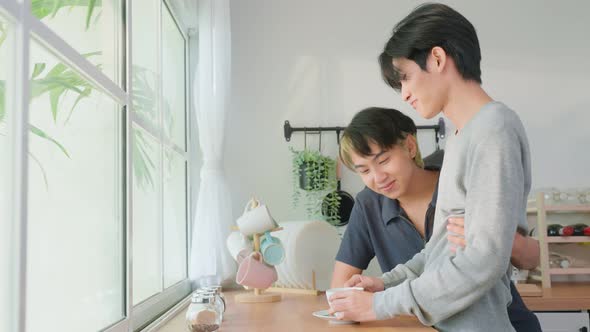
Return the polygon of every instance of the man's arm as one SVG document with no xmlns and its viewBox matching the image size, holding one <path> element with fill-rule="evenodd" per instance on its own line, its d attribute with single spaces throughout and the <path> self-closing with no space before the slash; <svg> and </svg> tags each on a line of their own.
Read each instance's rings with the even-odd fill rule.
<svg viewBox="0 0 590 332">
<path fill-rule="evenodd" d="M 403 264 L 399 264 L 390 271 L 383 274 L 380 278 L 382 279 L 385 289 L 396 286 L 409 279 L 413 279 L 418 277 L 423 273 L 426 256 L 426 249 L 424 249 L 416 254 L 409 260 Z"/>
<path fill-rule="evenodd" d="M 529 270 L 533 269 L 539 265 L 540 259 L 540 248 L 537 240 L 522 234 L 520 228 L 515 235 L 511 255 L 511 262 L 516 268 Z M 450 251 L 455 252 L 458 247 L 465 248 L 466 244 L 465 240 L 464 219 L 462 218 L 450 218 L 448 227 L 449 233 L 447 237 L 452 246 Z"/>
<path fill-rule="evenodd" d="M 335 261 L 331 284 L 331 288 L 336 288 L 343 287 L 345 282 L 349 280 L 353 275 L 362 273 L 362 269 L 353 266 L 339 261 Z"/>
<path fill-rule="evenodd" d="M 511 257 L 511 263 L 516 267 L 520 269 L 532 270 L 539 265 L 540 259 L 540 250 L 539 243 L 537 240 L 530 237 L 521 235 L 520 233 L 516 233 L 512 250 Z"/>
</svg>

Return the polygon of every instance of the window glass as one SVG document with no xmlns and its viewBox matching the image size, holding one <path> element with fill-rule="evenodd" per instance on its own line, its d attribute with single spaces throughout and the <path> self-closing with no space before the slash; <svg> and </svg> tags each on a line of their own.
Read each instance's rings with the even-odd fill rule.
<svg viewBox="0 0 590 332">
<path fill-rule="evenodd" d="M 133 164 L 133 218 L 134 222 L 133 233 L 133 301 L 134 305 L 156 294 L 162 290 L 162 252 L 161 201 L 161 186 L 160 159 L 161 151 L 160 144 L 146 131 L 134 125 Z"/>
<path fill-rule="evenodd" d="M 165 149 L 164 162 L 164 251 L 164 286 L 168 287 L 187 277 L 187 241 L 186 186 L 186 163 L 183 156 L 176 152 L 169 149 Z"/>
<path fill-rule="evenodd" d="M 124 171 L 122 154 L 124 143 L 121 127 L 122 121 L 122 107 L 79 76 L 77 72 L 62 63 L 37 42 L 32 41 L 30 52 L 31 92 L 30 111 L 29 152 L 27 295 L 27 331 L 61 331 L 100 330 L 124 318 L 125 290 L 124 268 L 125 262 L 124 203 Z"/>
<path fill-rule="evenodd" d="M 162 60 L 163 102 L 163 124 L 166 136 L 176 145 L 185 152 L 185 127 L 186 123 L 185 118 L 186 111 L 185 100 L 185 42 L 183 37 L 178 28 L 174 22 L 170 13 L 164 6 L 162 14 L 162 39 L 163 49 Z"/>
<path fill-rule="evenodd" d="M 31 10 L 33 15 L 39 19 L 77 51 L 94 64 L 115 82 L 119 82 L 119 66 L 120 42 L 123 32 L 121 21 L 122 14 L 121 5 L 121 0 L 107 0 L 95 1 L 91 0 L 79 1 L 37 0 L 31 0 Z"/>
</svg>

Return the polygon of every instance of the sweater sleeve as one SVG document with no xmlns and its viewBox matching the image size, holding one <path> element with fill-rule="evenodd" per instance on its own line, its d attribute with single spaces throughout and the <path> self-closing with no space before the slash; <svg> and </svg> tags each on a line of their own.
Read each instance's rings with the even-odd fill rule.
<svg viewBox="0 0 590 332">
<path fill-rule="evenodd" d="M 522 146 L 515 132 L 507 130 L 487 135 L 472 147 L 465 176 L 465 235 L 467 244 L 464 250 L 458 250 L 455 256 L 445 255 L 435 269 L 429 269 L 417 278 L 406 280 L 399 285 L 375 294 L 373 301 L 375 311 L 378 319 L 386 319 L 398 315 L 407 314 L 416 315 L 423 324 L 433 325 L 465 309 L 477 301 L 497 283 L 507 272 L 515 229 L 522 212 L 522 198 L 524 194 L 524 172 L 522 162 Z"/>
<path fill-rule="evenodd" d="M 383 274 L 380 278 L 383 280 L 385 289 L 396 286 L 402 283 L 403 281 L 416 278 L 421 275 L 424 267 L 426 254 L 425 253 L 425 248 L 417 254 L 415 254 L 413 258 L 403 264 L 399 264 L 390 271 Z"/>
</svg>

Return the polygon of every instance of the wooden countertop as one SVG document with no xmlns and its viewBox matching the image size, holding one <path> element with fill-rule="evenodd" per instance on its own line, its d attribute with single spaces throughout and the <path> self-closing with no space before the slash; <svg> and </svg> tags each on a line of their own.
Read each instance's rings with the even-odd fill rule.
<svg viewBox="0 0 590 332">
<path fill-rule="evenodd" d="M 329 308 L 324 294 L 316 296 L 308 295 L 284 294 L 281 302 L 253 304 L 241 303 L 235 303 L 234 296 L 244 291 L 224 291 L 228 304 L 223 323 L 219 331 L 259 332 L 272 331 L 288 332 L 293 331 L 371 331 L 388 332 L 401 331 L 405 332 L 420 331 L 434 331 L 434 329 L 423 326 L 413 317 L 404 316 L 392 320 L 348 325 L 333 325 L 326 321 L 312 316 L 312 312 Z M 545 289 L 542 296 L 523 296 L 524 301 L 530 310 L 537 311 L 551 311 L 590 310 L 590 283 L 552 283 L 553 287 L 549 289 Z M 184 316 L 186 308 L 165 327 L 160 331 L 165 332 L 177 332 L 186 331 Z"/>
<path fill-rule="evenodd" d="M 219 331 L 259 332 L 296 331 L 314 332 L 319 331 L 354 331 L 391 332 L 400 331 L 407 332 L 434 331 L 434 329 L 422 325 L 415 317 L 407 316 L 399 317 L 391 320 L 347 325 L 338 325 L 332 324 L 328 321 L 312 316 L 313 312 L 329 308 L 324 293 L 316 296 L 312 295 L 282 294 L 282 301 L 273 303 L 238 303 L 234 302 L 234 296 L 244 291 L 230 291 L 224 293 L 226 297 L 227 307 L 223 322 Z"/>
<path fill-rule="evenodd" d="M 590 310 L 590 283 L 583 282 L 575 283 L 563 283 L 553 282 L 551 288 L 543 289 L 543 293 L 542 296 L 522 296 L 523 300 L 529 309 L 533 311 L 556 311 L 579 310 Z"/>
</svg>

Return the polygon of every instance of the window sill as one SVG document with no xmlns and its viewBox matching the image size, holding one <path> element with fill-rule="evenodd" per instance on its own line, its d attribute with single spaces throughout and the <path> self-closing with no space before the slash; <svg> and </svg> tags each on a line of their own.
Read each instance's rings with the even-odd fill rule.
<svg viewBox="0 0 590 332">
<path fill-rule="evenodd" d="M 152 323 L 145 328 L 140 331 L 142 332 L 172 332 L 183 331 L 186 326 L 184 315 L 190 303 L 191 294 L 183 299 L 177 304 Z"/>
</svg>

